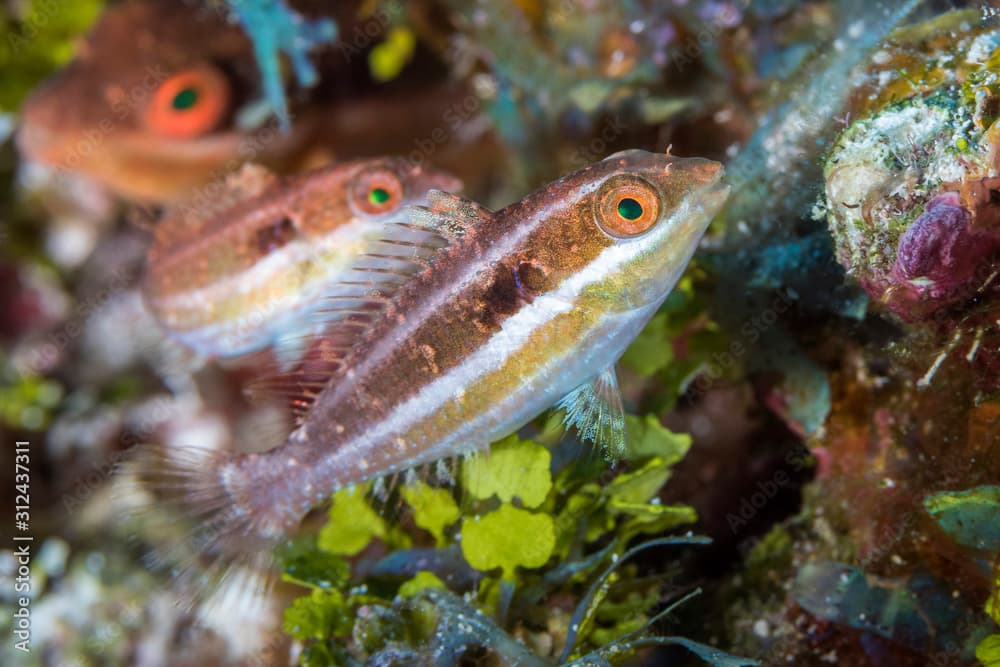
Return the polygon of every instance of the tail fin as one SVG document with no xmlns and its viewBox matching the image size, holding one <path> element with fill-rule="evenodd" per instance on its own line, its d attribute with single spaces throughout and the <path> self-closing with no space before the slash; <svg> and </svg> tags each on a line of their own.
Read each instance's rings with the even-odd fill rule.
<svg viewBox="0 0 1000 667">
<path fill-rule="evenodd" d="M 238 464 L 241 455 L 197 448 L 178 448 L 141 444 L 123 464 L 120 472 L 135 495 L 131 500 L 137 529 L 145 539 L 153 543 L 152 566 L 171 571 L 182 587 L 188 604 L 231 593 L 225 590 L 230 583 L 243 588 L 240 595 L 267 596 L 275 579 L 273 550 L 288 537 L 287 531 L 275 523 L 273 513 L 254 501 L 253 483 Z"/>
</svg>

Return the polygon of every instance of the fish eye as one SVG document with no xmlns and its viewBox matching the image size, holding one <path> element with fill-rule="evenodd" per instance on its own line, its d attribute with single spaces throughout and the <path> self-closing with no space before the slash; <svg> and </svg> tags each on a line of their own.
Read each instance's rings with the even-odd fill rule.
<svg viewBox="0 0 1000 667">
<path fill-rule="evenodd" d="M 402 182 L 398 175 L 391 169 L 378 167 L 361 171 L 356 177 L 352 190 L 351 205 L 357 213 L 372 215 L 381 215 L 397 210 L 404 200 L 404 190 Z"/>
<path fill-rule="evenodd" d="M 594 198 L 594 215 L 596 224 L 608 235 L 617 238 L 627 238 L 639 235 L 649 230 L 659 219 L 664 206 L 658 189 L 642 177 L 631 174 L 621 174 L 608 179 L 602 184 Z"/>
<path fill-rule="evenodd" d="M 144 122 L 149 129 L 163 136 L 176 139 L 193 139 L 208 133 L 217 128 L 229 109 L 231 93 L 228 81 L 221 71 L 211 65 L 201 65 L 176 73 L 164 80 L 154 91 L 144 114 Z"/>
<path fill-rule="evenodd" d="M 390 201 L 391 195 L 385 187 L 376 186 L 369 191 L 368 200 L 373 206 L 380 206 L 384 205 Z"/>
<path fill-rule="evenodd" d="M 182 89 L 175 94 L 171 103 L 172 108 L 179 111 L 187 110 L 195 106 L 198 101 L 198 89 L 193 86 L 189 86 Z"/>
<path fill-rule="evenodd" d="M 643 212 L 642 204 L 635 199 L 630 197 L 623 197 L 619 202 L 617 208 L 618 215 L 624 219 L 632 221 L 641 217 Z"/>
</svg>

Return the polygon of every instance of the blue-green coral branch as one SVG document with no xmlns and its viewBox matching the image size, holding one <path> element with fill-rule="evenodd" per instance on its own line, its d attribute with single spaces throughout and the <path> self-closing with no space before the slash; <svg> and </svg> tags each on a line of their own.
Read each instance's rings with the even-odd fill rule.
<svg viewBox="0 0 1000 667">
<path fill-rule="evenodd" d="M 309 55 L 314 48 L 335 42 L 338 33 L 336 24 L 329 18 L 309 20 L 292 9 L 282 0 L 227 0 L 230 7 L 253 42 L 255 56 L 261 73 L 265 96 L 277 118 L 283 131 L 290 130 L 290 117 L 280 70 L 280 54 L 285 53 L 291 60 L 297 83 L 306 89 L 318 83 L 319 74 Z"/>
</svg>

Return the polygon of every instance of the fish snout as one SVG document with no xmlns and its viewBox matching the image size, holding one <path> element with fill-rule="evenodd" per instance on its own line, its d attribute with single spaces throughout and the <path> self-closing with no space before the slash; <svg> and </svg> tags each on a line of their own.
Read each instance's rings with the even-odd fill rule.
<svg viewBox="0 0 1000 667">
<path fill-rule="evenodd" d="M 707 184 L 712 184 L 721 180 L 724 174 L 724 168 L 722 163 L 709 160 L 700 161 L 694 168 L 698 180 Z"/>
<path fill-rule="evenodd" d="M 724 166 L 719 162 L 703 158 L 680 158 L 670 162 L 667 167 L 666 172 L 671 179 L 682 179 L 693 187 L 714 185 L 720 182 L 724 174 Z"/>
</svg>

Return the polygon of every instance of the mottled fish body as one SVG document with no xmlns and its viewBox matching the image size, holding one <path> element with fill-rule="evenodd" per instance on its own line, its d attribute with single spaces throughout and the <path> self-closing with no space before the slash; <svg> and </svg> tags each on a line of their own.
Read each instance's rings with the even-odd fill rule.
<svg viewBox="0 0 1000 667">
<path fill-rule="evenodd" d="M 285 388 L 300 387 L 295 402 L 305 411 L 298 427 L 282 446 L 258 455 L 216 455 L 192 462 L 164 462 L 151 476 L 184 493 L 184 509 L 217 529 L 213 534 L 219 548 L 254 537 L 269 545 L 293 532 L 305 514 L 339 488 L 487 446 L 562 399 L 570 423 L 611 450 L 620 447 L 624 420 L 612 365 L 671 291 L 729 190 L 721 184 L 719 163 L 630 150 L 608 158 L 557 181 L 495 214 L 457 196 L 432 192 L 429 207 L 414 210 L 407 225 L 387 225 L 382 249 L 356 270 L 367 280 L 348 281 L 333 299 L 351 313 L 331 329 L 299 370 L 274 381 Z M 393 285 L 409 265 L 411 277 Z"/>
<path fill-rule="evenodd" d="M 413 166 L 398 157 L 348 162 L 281 179 L 259 167 L 249 166 L 229 178 L 211 205 L 174 207 L 156 227 L 142 290 L 151 311 L 170 335 L 206 357 L 233 357 L 249 353 L 283 340 L 293 341 L 316 318 L 309 315 L 330 284 L 335 284 L 369 246 L 372 238 L 386 223 L 403 221 L 407 205 L 422 203 L 429 188 L 452 191 L 461 186 L 457 180 L 443 173 Z"/>
</svg>

